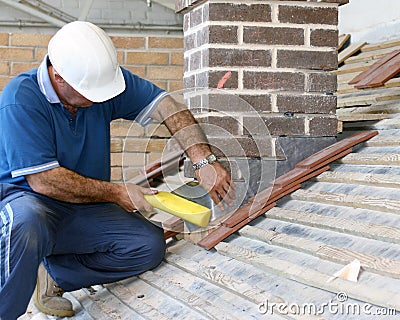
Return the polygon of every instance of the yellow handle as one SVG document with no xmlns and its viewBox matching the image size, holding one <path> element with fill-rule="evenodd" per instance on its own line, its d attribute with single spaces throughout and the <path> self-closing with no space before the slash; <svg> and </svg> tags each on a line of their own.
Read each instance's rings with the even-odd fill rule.
<svg viewBox="0 0 400 320">
<path fill-rule="evenodd" d="M 185 220 L 201 227 L 205 227 L 208 225 L 211 215 L 211 210 L 206 207 L 171 193 L 163 191 L 159 191 L 156 195 L 144 195 L 145 199 L 154 207 L 160 209 Z"/>
</svg>

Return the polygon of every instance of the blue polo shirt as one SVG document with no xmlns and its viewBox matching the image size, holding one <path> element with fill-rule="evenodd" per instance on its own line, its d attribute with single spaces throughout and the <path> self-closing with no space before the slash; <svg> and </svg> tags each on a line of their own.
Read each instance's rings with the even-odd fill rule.
<svg viewBox="0 0 400 320">
<path fill-rule="evenodd" d="M 152 120 L 148 117 L 166 93 L 150 82 L 141 78 L 122 68 L 126 84 L 126 90 L 116 97 L 101 103 L 95 103 L 90 107 L 78 108 L 76 118 L 64 108 L 51 84 L 47 70 L 48 60 L 46 56 L 39 68 L 19 75 L 10 81 L 4 89 L 0 98 L 0 183 L 10 183 L 30 188 L 24 176 L 62 166 L 87 177 L 110 181 L 110 121 L 120 118 L 137 121 L 143 126 Z"/>
</svg>

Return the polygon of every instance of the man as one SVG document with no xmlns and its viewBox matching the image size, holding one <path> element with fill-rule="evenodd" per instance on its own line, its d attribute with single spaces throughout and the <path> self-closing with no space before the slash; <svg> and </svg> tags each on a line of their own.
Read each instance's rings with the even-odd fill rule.
<svg viewBox="0 0 400 320">
<path fill-rule="evenodd" d="M 157 266 L 163 258 L 165 250 L 163 231 L 142 217 L 137 211 L 149 211 L 153 208 L 144 200 L 144 194 L 152 194 L 156 191 L 138 186 L 110 183 L 109 127 L 112 119 L 123 118 L 137 121 L 143 125 L 154 119 L 164 123 L 176 137 L 196 167 L 196 175 L 201 184 L 207 189 L 215 202 L 222 205 L 222 199 L 230 205 L 234 196 L 233 185 L 228 174 L 214 158 L 203 134 L 190 112 L 178 104 L 153 84 L 132 74 L 118 65 L 116 51 L 110 39 L 103 30 L 88 22 L 72 22 L 60 29 L 50 41 L 47 55 L 39 68 L 17 76 L 4 88 L 0 101 L 0 195 L 0 318 L 4 320 L 15 319 L 25 311 L 33 292 L 35 305 L 43 312 L 61 317 L 74 315 L 71 302 L 61 296 L 65 292 L 96 284 L 108 283 L 139 274 Z"/>
</svg>

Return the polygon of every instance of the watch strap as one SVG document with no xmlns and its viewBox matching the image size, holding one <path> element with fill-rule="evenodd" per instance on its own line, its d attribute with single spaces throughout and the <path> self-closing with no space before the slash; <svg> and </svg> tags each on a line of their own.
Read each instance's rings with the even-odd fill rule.
<svg viewBox="0 0 400 320">
<path fill-rule="evenodd" d="M 193 169 L 196 170 L 197 170 L 203 167 L 216 162 L 217 160 L 216 156 L 214 154 L 210 154 L 210 155 L 206 157 L 206 158 L 199 161 L 194 164 L 193 165 Z"/>
</svg>

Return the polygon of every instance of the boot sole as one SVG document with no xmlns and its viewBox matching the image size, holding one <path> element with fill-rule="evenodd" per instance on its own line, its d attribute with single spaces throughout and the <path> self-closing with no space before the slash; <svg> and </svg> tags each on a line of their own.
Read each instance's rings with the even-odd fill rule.
<svg viewBox="0 0 400 320">
<path fill-rule="evenodd" d="M 39 303 L 39 291 L 37 290 L 38 286 L 38 282 L 37 284 L 33 295 L 33 299 L 35 307 L 41 312 L 52 316 L 63 317 L 71 317 L 75 315 L 75 312 L 72 310 L 57 310 L 48 308 L 44 306 Z"/>
</svg>

